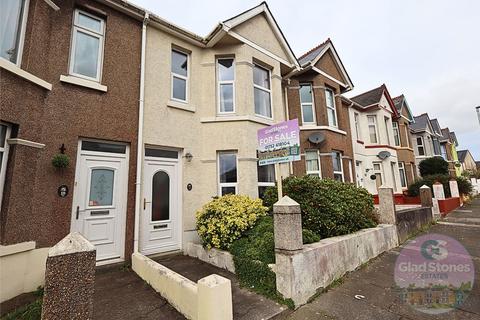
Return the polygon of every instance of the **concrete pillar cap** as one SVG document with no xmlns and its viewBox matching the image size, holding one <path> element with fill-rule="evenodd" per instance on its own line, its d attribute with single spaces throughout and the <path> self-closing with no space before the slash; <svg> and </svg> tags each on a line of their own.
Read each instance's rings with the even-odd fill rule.
<svg viewBox="0 0 480 320">
<path fill-rule="evenodd" d="M 83 252 L 96 251 L 95 246 L 79 233 L 77 232 L 73 232 L 69 234 L 49 250 L 48 256 L 51 257 Z"/>
<path fill-rule="evenodd" d="M 424 185 L 419 188 L 421 189 L 429 189 L 431 188 L 426 185 Z"/>
<path fill-rule="evenodd" d="M 295 201 L 289 197 L 288 196 L 284 196 L 278 201 L 273 205 L 273 212 L 276 214 L 292 214 L 301 213 L 300 205 Z"/>
</svg>

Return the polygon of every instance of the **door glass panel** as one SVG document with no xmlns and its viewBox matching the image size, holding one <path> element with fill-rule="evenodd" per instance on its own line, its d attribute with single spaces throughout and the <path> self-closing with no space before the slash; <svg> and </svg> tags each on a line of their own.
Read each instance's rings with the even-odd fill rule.
<svg viewBox="0 0 480 320">
<path fill-rule="evenodd" d="M 167 173 L 163 171 L 158 171 L 160 172 L 155 173 L 152 180 L 152 211 L 151 215 L 152 221 L 156 221 L 169 220 L 170 216 L 169 205 L 170 181 L 169 177 Z"/>
<path fill-rule="evenodd" d="M 89 198 L 89 206 L 101 206 L 112 205 L 113 201 L 114 175 L 114 170 L 108 169 L 93 169 L 91 172 L 90 193 Z"/>
<path fill-rule="evenodd" d="M 82 141 L 82 150 L 90 151 L 103 152 L 114 153 L 125 154 L 126 152 L 126 145 L 122 144 L 114 144 L 102 142 L 92 141 Z"/>
</svg>

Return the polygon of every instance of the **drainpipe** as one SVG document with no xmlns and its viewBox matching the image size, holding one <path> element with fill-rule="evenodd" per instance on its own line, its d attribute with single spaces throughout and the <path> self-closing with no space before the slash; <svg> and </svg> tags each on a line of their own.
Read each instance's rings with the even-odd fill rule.
<svg viewBox="0 0 480 320">
<path fill-rule="evenodd" d="M 137 166 L 135 188 L 136 186 L 135 195 L 135 204 L 134 227 L 134 253 L 138 252 L 139 248 L 139 225 L 141 208 L 141 185 L 142 181 L 143 149 L 143 131 L 144 105 L 145 73 L 146 37 L 147 25 L 149 21 L 149 13 L 145 11 L 145 16 L 143 21 L 142 32 L 141 63 L 140 86 L 139 108 L 138 125 L 137 152 Z"/>
</svg>

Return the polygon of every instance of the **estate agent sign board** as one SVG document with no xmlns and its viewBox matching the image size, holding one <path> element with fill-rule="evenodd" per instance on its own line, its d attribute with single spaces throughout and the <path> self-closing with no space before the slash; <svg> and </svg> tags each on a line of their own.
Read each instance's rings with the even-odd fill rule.
<svg viewBox="0 0 480 320">
<path fill-rule="evenodd" d="M 257 131 L 257 146 L 259 162 L 259 166 L 289 162 L 300 160 L 300 145 L 298 119 L 294 119 L 263 128 Z"/>
</svg>

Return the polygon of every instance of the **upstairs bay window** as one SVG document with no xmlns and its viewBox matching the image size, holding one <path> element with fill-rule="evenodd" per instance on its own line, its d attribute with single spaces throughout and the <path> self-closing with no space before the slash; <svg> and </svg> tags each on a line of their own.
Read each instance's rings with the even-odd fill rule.
<svg viewBox="0 0 480 320">
<path fill-rule="evenodd" d="M 235 77 L 234 58 L 222 58 L 217 60 L 217 84 L 219 107 L 218 113 L 235 113 L 235 89 L 234 85 L 235 81 Z"/>
<path fill-rule="evenodd" d="M 406 188 L 407 187 L 407 183 L 405 167 L 404 162 L 399 162 L 398 165 L 400 177 L 400 180 L 402 188 Z"/>
<path fill-rule="evenodd" d="M 331 89 L 325 89 L 326 103 L 327 109 L 328 125 L 333 127 L 337 127 L 337 118 L 335 102 L 334 93 Z"/>
<path fill-rule="evenodd" d="M 265 192 L 268 187 L 275 186 L 275 168 L 274 164 L 269 164 L 271 165 L 257 166 L 258 189 L 259 198 L 263 199 Z"/>
<path fill-rule="evenodd" d="M 400 146 L 400 134 L 398 124 L 398 122 L 392 122 L 393 130 L 394 140 L 395 146 Z"/>
<path fill-rule="evenodd" d="M 385 130 L 387 141 L 386 140 L 388 146 L 389 145 L 391 144 L 390 138 L 390 134 L 389 127 L 390 118 L 386 117 L 384 117 Z"/>
<path fill-rule="evenodd" d="M 173 49 L 171 53 L 171 96 L 172 100 L 174 100 L 186 103 L 188 99 L 188 87 L 189 83 L 188 78 L 188 54 L 185 53 L 178 50 Z"/>
<path fill-rule="evenodd" d="M 101 74 L 103 59 L 103 54 L 105 30 L 105 24 L 104 20 L 89 13 L 75 9 L 74 15 L 74 19 L 71 50 L 70 55 L 70 65 L 69 74 L 79 77 L 99 82 L 101 78 Z"/>
<path fill-rule="evenodd" d="M 315 115 L 313 99 L 312 84 L 301 84 L 299 92 L 300 94 L 301 109 L 302 117 L 302 125 L 315 125 L 316 123 L 315 119 Z"/>
<path fill-rule="evenodd" d="M 354 122 L 355 126 L 356 138 L 357 140 L 361 140 L 362 138 L 361 139 L 360 123 L 359 114 L 355 112 L 354 115 Z"/>
<path fill-rule="evenodd" d="M 0 57 L 18 65 L 21 63 L 21 55 L 22 51 L 24 34 L 28 8 L 28 0 L 0 0 Z"/>
<path fill-rule="evenodd" d="M 257 65 L 254 65 L 253 70 L 254 96 L 255 114 L 263 117 L 272 118 L 271 95 L 270 75 L 270 71 Z"/>
<path fill-rule="evenodd" d="M 368 115 L 370 116 L 367 116 L 368 126 L 370 141 L 370 143 L 378 143 L 377 132 L 377 125 L 376 116 L 372 115 Z"/>
<path fill-rule="evenodd" d="M 218 167 L 219 185 L 218 195 L 221 196 L 228 194 L 236 194 L 238 185 L 237 168 L 237 156 L 236 152 L 218 152 Z"/>
<path fill-rule="evenodd" d="M 423 137 L 417 137 L 416 139 L 417 145 L 417 149 L 419 157 L 420 156 L 425 156 L 425 150 Z"/>
<path fill-rule="evenodd" d="M 316 150 L 307 150 L 306 152 L 305 150 L 306 171 L 306 175 L 311 175 L 319 177 L 321 177 L 320 163 L 318 151 Z"/>
<path fill-rule="evenodd" d="M 333 176 L 335 180 L 339 181 L 344 182 L 344 177 L 342 160 L 342 156 L 341 152 L 335 151 L 333 152 L 332 152 L 333 172 Z"/>
</svg>

